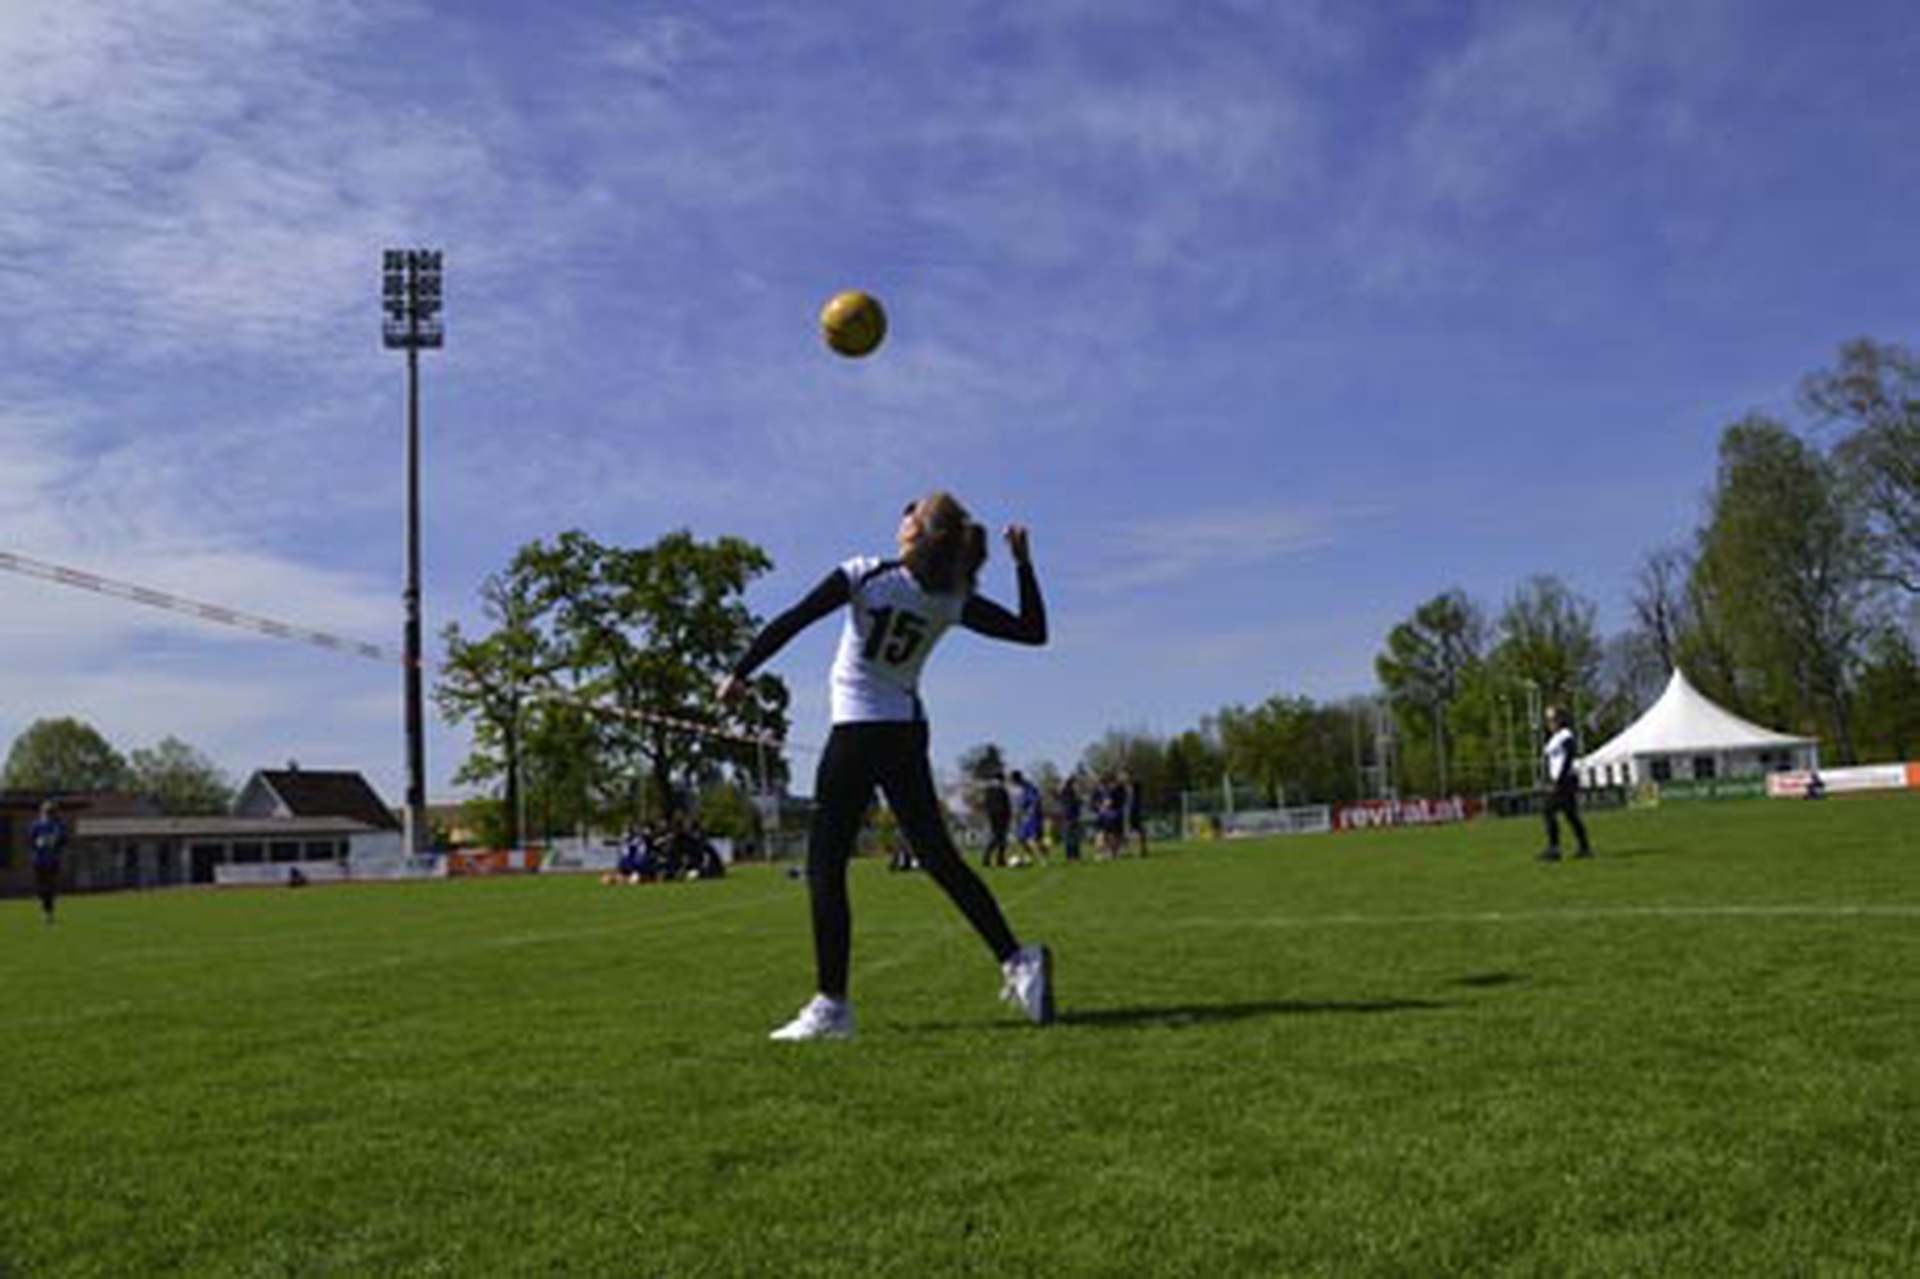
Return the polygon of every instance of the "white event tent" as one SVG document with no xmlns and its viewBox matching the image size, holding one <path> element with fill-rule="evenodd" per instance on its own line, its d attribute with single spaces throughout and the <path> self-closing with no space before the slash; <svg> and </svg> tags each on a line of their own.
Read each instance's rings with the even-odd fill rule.
<svg viewBox="0 0 1920 1279">
<path fill-rule="evenodd" d="M 1614 738 L 1575 762 L 1583 782 L 1588 785 L 1634 785 L 1650 782 L 1762 776 L 1770 772 L 1818 768 L 1818 744 L 1815 739 L 1778 733 L 1753 724 L 1721 708 L 1699 693 L 1676 667 L 1663 694 L 1641 717 Z"/>
</svg>

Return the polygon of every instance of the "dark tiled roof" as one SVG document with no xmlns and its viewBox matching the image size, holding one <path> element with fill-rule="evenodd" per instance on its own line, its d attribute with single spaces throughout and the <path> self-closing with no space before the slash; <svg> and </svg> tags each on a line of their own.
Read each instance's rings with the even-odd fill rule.
<svg viewBox="0 0 1920 1279">
<path fill-rule="evenodd" d="M 400 830 L 400 822 L 361 774 L 353 771 L 261 770 L 257 775 L 285 804 L 291 815 L 298 817 L 342 817 L 361 822 L 375 829 Z"/>
<path fill-rule="evenodd" d="M 363 823 L 340 817 L 243 818 L 228 816 L 149 817 L 92 817 L 83 815 L 76 821 L 73 832 L 76 839 L 202 838 L 235 839 L 248 837 L 269 838 L 358 834 L 368 829 Z"/>
<path fill-rule="evenodd" d="M 159 815 L 159 806 L 148 798 L 124 792 L 59 792 L 0 790 L 0 809 L 36 809 L 43 800 L 51 800 L 62 814 L 86 813 L 97 816 L 132 817 Z"/>
</svg>

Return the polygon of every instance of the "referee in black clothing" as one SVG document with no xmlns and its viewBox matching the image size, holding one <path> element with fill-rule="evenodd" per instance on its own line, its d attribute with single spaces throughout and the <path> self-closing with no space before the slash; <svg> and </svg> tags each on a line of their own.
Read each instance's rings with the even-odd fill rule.
<svg viewBox="0 0 1920 1279">
<path fill-rule="evenodd" d="M 1005 866 L 1007 859 L 1007 843 L 1011 817 L 1011 802 L 1004 776 L 996 770 L 986 781 L 984 796 L 984 805 L 989 827 L 989 838 L 982 857 L 982 866 Z"/>
<path fill-rule="evenodd" d="M 1538 855 L 1541 861 L 1556 862 L 1561 859 L 1559 817 L 1564 814 L 1577 842 L 1575 857 L 1586 858 L 1593 855 L 1587 831 L 1579 814 L 1578 801 L 1579 780 L 1575 764 L 1577 748 L 1575 735 L 1560 707 L 1549 707 L 1545 717 L 1550 736 L 1543 751 L 1549 788 L 1544 814 L 1548 846 Z"/>
</svg>

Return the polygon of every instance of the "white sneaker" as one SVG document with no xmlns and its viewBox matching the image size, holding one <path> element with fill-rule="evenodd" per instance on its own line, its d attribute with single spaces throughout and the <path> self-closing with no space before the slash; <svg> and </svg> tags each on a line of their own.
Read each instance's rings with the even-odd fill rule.
<svg viewBox="0 0 1920 1279">
<path fill-rule="evenodd" d="M 851 1037 L 854 1031 L 854 1021 L 850 1003 L 844 1000 L 836 1000 L 823 995 L 817 995 L 804 1006 L 793 1020 L 770 1034 L 769 1038 L 778 1041 L 802 1041 L 820 1039 L 843 1039 Z"/>
<path fill-rule="evenodd" d="M 1043 946 L 1026 946 L 1002 964 L 1004 980 L 1002 1000 L 1017 1004 L 1028 1019 L 1038 1025 L 1049 1025 L 1055 1018 L 1050 950 Z"/>
</svg>

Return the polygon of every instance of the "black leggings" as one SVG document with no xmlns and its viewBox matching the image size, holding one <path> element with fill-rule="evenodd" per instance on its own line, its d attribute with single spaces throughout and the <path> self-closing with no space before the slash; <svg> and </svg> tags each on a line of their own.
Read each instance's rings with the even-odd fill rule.
<svg viewBox="0 0 1920 1279">
<path fill-rule="evenodd" d="M 847 888 L 847 867 L 876 786 L 885 796 L 919 864 L 940 885 L 1000 961 L 1006 961 L 1019 947 L 989 890 L 961 858 L 947 830 L 928 762 L 928 729 L 923 721 L 839 724 L 833 727 L 818 768 L 814 792 L 815 806 L 809 836 L 808 869 L 819 993 L 835 998 L 846 997 L 851 943 L 851 916 Z"/>
<path fill-rule="evenodd" d="M 1561 844 L 1557 817 L 1563 813 L 1576 838 L 1578 850 L 1585 851 L 1590 847 L 1586 829 L 1578 811 L 1577 785 L 1556 784 L 1549 794 L 1544 813 L 1549 850 L 1557 850 Z"/>
</svg>

